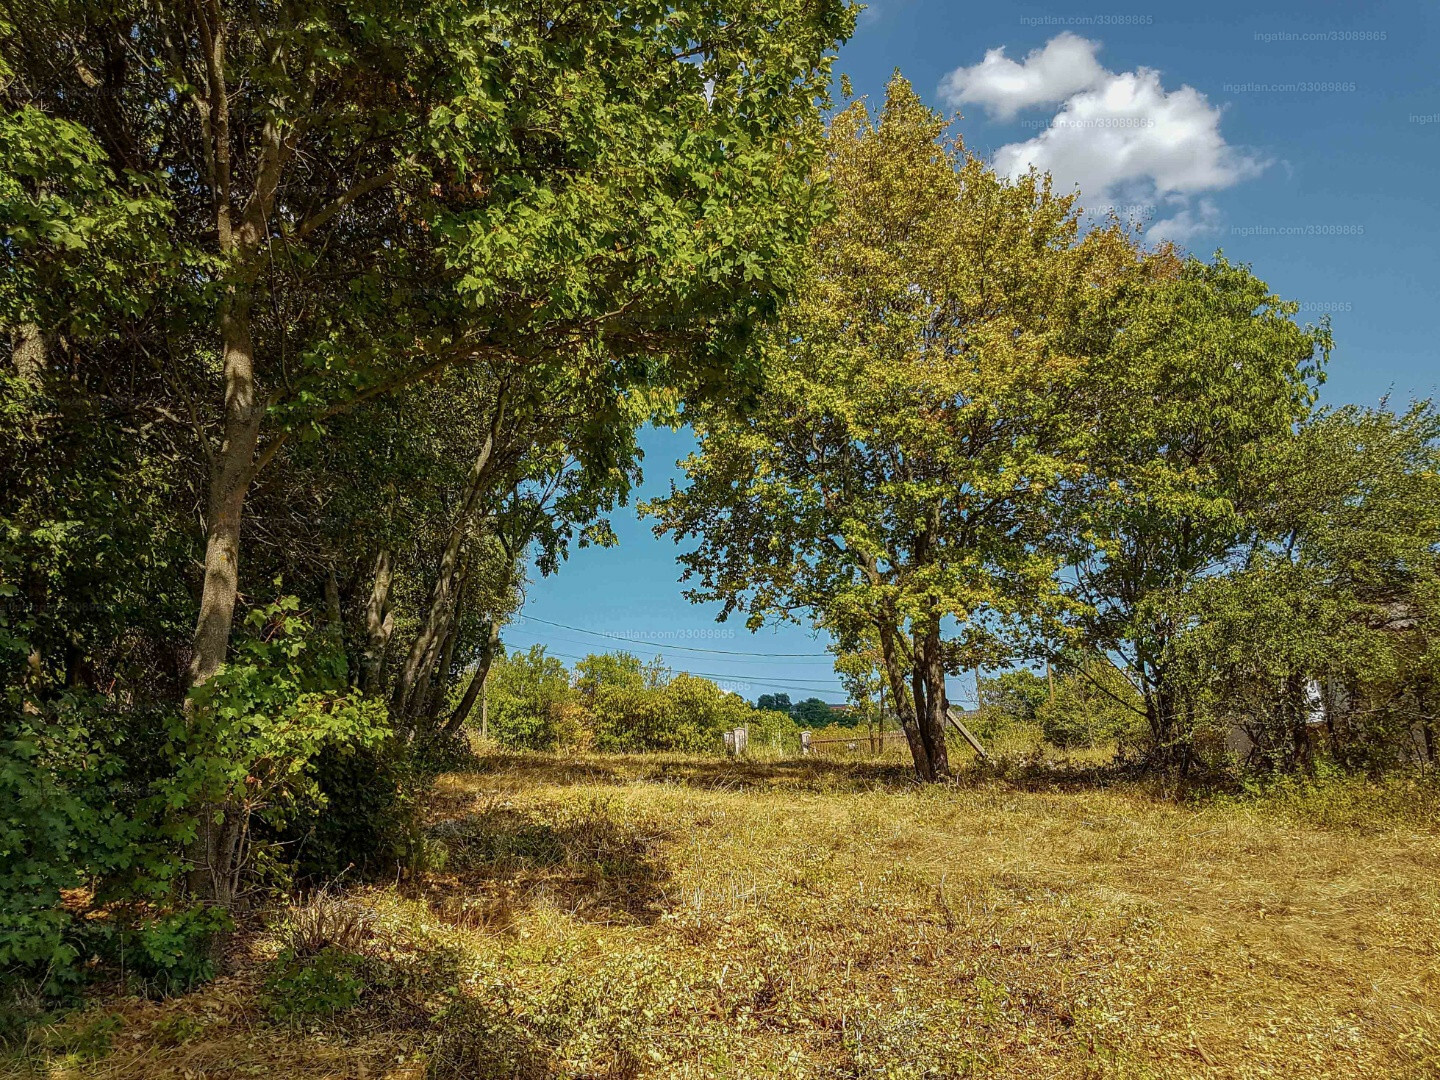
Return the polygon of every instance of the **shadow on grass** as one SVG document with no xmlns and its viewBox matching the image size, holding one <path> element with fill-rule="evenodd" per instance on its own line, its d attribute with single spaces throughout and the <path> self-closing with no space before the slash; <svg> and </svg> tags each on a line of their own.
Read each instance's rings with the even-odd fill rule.
<svg viewBox="0 0 1440 1080">
<path fill-rule="evenodd" d="M 493 803 L 481 809 L 440 820 L 429 828 L 429 838 L 443 846 L 446 854 L 444 872 L 429 875 L 415 885 L 438 915 L 455 924 L 498 932 L 508 929 L 515 910 L 544 901 L 588 922 L 652 923 L 663 910 L 664 885 L 669 875 L 660 852 L 668 834 L 654 822 L 614 816 L 602 799 L 578 805 L 518 809 Z"/>
<path fill-rule="evenodd" d="M 550 1052 L 538 1035 L 518 1021 L 506 1003 L 463 998 L 437 1020 L 438 1035 L 430 1049 L 426 1080 L 540 1080 L 554 1075 Z"/>
</svg>

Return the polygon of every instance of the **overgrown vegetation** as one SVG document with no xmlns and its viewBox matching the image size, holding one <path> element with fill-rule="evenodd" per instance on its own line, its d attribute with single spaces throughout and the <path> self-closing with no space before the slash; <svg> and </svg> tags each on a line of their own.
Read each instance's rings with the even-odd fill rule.
<svg viewBox="0 0 1440 1080">
<path fill-rule="evenodd" d="M 860 100 L 830 113 L 830 64 L 858 14 L 845 0 L 294 0 L 0 1 L 0 682 L 0 1036 L 21 1068 L 133 1075 L 267 1066 L 245 1039 L 292 1034 L 302 1072 L 397 1066 L 435 1076 L 807 1074 L 857 1076 L 1183 1071 L 1194 1062 L 1419 1077 L 1437 1069 L 1432 997 L 1433 858 L 1440 626 L 1440 409 L 1327 407 L 1319 396 L 1333 340 L 1244 265 L 1150 245 L 1118 220 L 1093 221 L 1045 175 L 1000 176 L 896 75 L 881 108 Z M 827 635 L 847 707 L 772 692 L 750 703 L 703 678 L 620 652 L 562 662 L 503 643 L 531 573 L 554 574 L 575 547 L 615 543 L 611 517 L 640 479 L 639 429 L 687 423 L 700 441 L 680 484 L 645 509 L 677 541 L 691 595 L 749 623 L 799 619 Z M 1403 988 L 1285 999 L 1254 957 L 1339 979 L 1388 957 L 1404 924 Z M 969 718 L 995 760 L 956 767 L 950 684 L 973 671 L 979 702 Z M 1362 828 L 1397 864 L 1362 881 L 1351 836 Z M 1379 898 L 1363 912 L 1327 893 L 1318 866 Z M 339 1065 L 307 1038 L 321 1028 L 344 1035 Z M 1277 943 L 1261 932 L 1279 911 L 1297 940 Z M 1237 1000 L 1285 1019 L 1260 1032 Z M 750 736 L 737 761 L 720 756 L 737 728 Z"/>
<path fill-rule="evenodd" d="M 1060 755 L 961 769 L 958 788 L 917 787 L 902 747 L 873 763 L 844 764 L 820 758 L 741 764 L 677 755 L 500 755 L 484 759 L 482 771 L 440 777 L 430 812 L 430 836 L 449 853 L 445 866 L 399 884 L 321 893 L 232 944 L 247 964 L 236 976 L 178 1000 L 109 999 L 36 1037 L 15 1072 L 109 1079 L 259 1072 L 304 1078 L 365 1073 L 392 1078 L 649 1075 L 670 1077 L 1125 1076 L 1428 1077 L 1440 1066 L 1434 980 L 1440 790 L 1418 772 L 1377 783 L 1344 778 L 1276 781 L 1263 791 L 1175 798 L 1160 785 L 1110 777 L 1100 786 L 1086 764 Z"/>
<path fill-rule="evenodd" d="M 389 876 L 425 862 L 408 808 L 428 766 L 469 753 L 463 733 L 527 571 L 553 572 L 572 545 L 612 542 L 607 516 L 638 476 L 637 425 L 698 398 L 754 382 L 745 343 L 787 298 L 827 190 L 814 183 L 830 57 L 855 17 L 841 0 L 726 0 L 673 6 L 433 2 L 250 5 L 14 2 L 0 5 L 0 321 L 8 348 L 0 373 L 0 978 L 6 994 L 64 993 L 113 955 L 94 936 L 158 943 L 140 951 L 162 970 L 177 951 L 192 968 L 143 976 L 179 990 L 210 970 L 230 916 L 340 873 Z"/>
</svg>

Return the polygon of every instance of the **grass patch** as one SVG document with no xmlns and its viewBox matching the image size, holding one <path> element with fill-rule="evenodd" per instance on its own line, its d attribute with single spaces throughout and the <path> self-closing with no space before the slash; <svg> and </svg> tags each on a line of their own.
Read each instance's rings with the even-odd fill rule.
<svg viewBox="0 0 1440 1080">
<path fill-rule="evenodd" d="M 1393 1077 L 1410 1080 L 1440 1075 L 1440 827 L 1432 779 L 1403 777 L 1378 783 L 1339 778 L 1182 800 L 1081 758 L 1016 757 L 945 787 L 917 788 L 902 761 L 829 759 L 735 762 L 700 757 L 488 755 L 472 771 L 440 777 L 430 805 L 428 837 L 445 852 L 444 866 L 393 887 L 364 887 L 298 905 L 263 932 L 237 935 L 227 977 L 173 1001 L 107 1000 L 74 1019 L 76 1040 L 35 1047 L 10 1067 L 19 1075 L 108 1078 L 179 1076 L 559 1077 Z M 103 1038 L 82 1035 L 100 1017 L 111 1017 Z M 282 996 L 298 1007 L 280 1016 L 273 1005 Z"/>
</svg>

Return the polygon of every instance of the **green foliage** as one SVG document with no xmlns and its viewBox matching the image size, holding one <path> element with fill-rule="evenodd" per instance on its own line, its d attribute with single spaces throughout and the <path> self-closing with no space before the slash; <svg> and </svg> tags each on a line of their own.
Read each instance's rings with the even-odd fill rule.
<svg viewBox="0 0 1440 1080">
<path fill-rule="evenodd" d="M 138 928 L 121 936 L 121 960 L 128 972 L 138 977 L 147 992 L 159 996 L 182 993 L 213 977 L 215 970 L 215 943 L 217 938 L 232 931 L 235 925 L 227 912 L 217 907 L 197 905 L 144 921 Z"/>
<path fill-rule="evenodd" d="M 45 703 L 43 711 L 14 690 L 7 696 L 0 773 L 0 963 L 11 973 L 38 979 L 54 992 L 78 978 L 77 964 L 94 948 L 122 962 L 152 988 L 166 993 L 207 977 L 208 937 L 223 929 L 224 911 L 202 907 L 171 910 L 184 867 L 180 848 L 195 836 L 198 817 L 208 814 L 247 827 L 253 813 L 278 829 L 299 809 L 323 806 L 326 796 L 314 766 L 321 753 L 369 752 L 376 763 L 389 730 L 384 704 L 321 688 L 335 683 L 336 669 L 291 597 L 252 611 L 236 664 L 205 686 L 189 716 L 177 710 L 121 710 L 113 700 L 75 690 Z M 365 852 L 404 846 L 401 814 L 373 777 L 354 777 L 351 791 L 366 786 L 368 817 L 352 821 L 328 838 L 323 852 L 337 863 L 351 844 Z M 65 890 L 90 889 L 95 904 L 121 903 L 135 908 L 110 923 L 75 922 L 73 910 L 62 903 Z M 280 872 L 260 828 L 260 859 L 242 866 L 248 884 L 265 864 Z"/>
<path fill-rule="evenodd" d="M 1071 622 L 1088 649 L 1118 658 L 1145 700 L 1152 761 L 1185 767 L 1194 758 L 1193 733 L 1184 684 L 1176 678 L 1169 650 L 1182 625 L 1185 593 L 1257 537 L 1258 511 L 1270 496 L 1266 477 L 1274 457 L 1310 409 L 1330 343 L 1328 327 L 1299 327 L 1293 320 L 1297 305 L 1280 300 L 1250 270 L 1218 256 L 1210 264 L 1193 259 L 1128 291 L 1115 311 L 1124 329 L 1095 365 L 1096 437 L 1087 469 L 1056 489 L 1051 521 L 1054 546 L 1067 554 L 1066 590 L 1076 603 Z"/>
<path fill-rule="evenodd" d="M 525 749 L 550 749 L 558 746 L 587 747 L 634 752 L 657 751 L 715 752 L 723 746 L 722 733 L 779 714 L 761 713 L 736 694 L 724 691 L 713 681 L 683 673 L 673 675 L 658 659 L 648 664 L 629 653 L 593 654 L 577 662 L 573 681 L 560 660 L 545 655 L 542 645 L 523 653 L 515 652 L 495 664 L 490 693 L 490 731 L 502 745 Z M 789 725 L 772 722 L 776 736 Z"/>
<path fill-rule="evenodd" d="M 662 709 L 664 724 L 657 729 L 643 725 L 612 733 L 616 745 L 625 748 L 690 751 L 718 750 L 722 744 L 722 733 L 748 724 L 755 710 L 739 695 L 725 691 L 708 679 L 680 673 L 665 686 Z"/>
<path fill-rule="evenodd" d="M 489 698 L 489 731 L 501 745 L 523 749 L 551 749 L 559 744 L 566 717 L 565 708 L 571 699 L 570 676 L 561 660 L 545 655 L 544 647 L 537 645 L 523 653 L 517 652 L 496 659 L 491 672 L 487 691 Z"/>
<path fill-rule="evenodd" d="M 116 716 L 101 700 L 85 694 L 67 695 L 45 716 L 26 710 L 12 691 L 5 716 L 5 742 L 0 748 L 0 951 L 0 971 L 36 977 L 49 990 L 59 990 L 77 977 L 73 964 L 82 957 L 72 913 L 61 904 L 66 889 L 95 888 L 99 899 L 162 897 L 179 870 L 174 851 L 163 843 L 157 802 L 150 787 L 156 763 L 145 758 L 156 746 L 153 734 L 163 717 L 148 715 Z"/>
<path fill-rule="evenodd" d="M 789 711 L 797 726 L 804 728 L 814 728 L 837 724 L 844 725 L 855 722 L 852 718 L 835 713 L 827 702 L 812 696 L 797 703 Z"/>
<path fill-rule="evenodd" d="M 1233 732 L 1242 734 L 1246 764 L 1263 769 L 1315 768 L 1318 752 L 1351 766 L 1391 767 L 1433 752 L 1424 746 L 1428 697 L 1436 670 L 1431 645 L 1436 624 L 1437 574 L 1434 552 L 1440 531 L 1440 420 L 1429 403 L 1419 403 L 1401 415 L 1385 410 L 1346 409 L 1321 413 L 1276 445 L 1262 472 L 1266 496 L 1254 514 L 1255 538 L 1222 572 L 1208 574 L 1180 595 L 1174 606 L 1185 619 L 1166 656 L 1195 714 L 1194 736 L 1213 762 L 1222 761 Z"/>
<path fill-rule="evenodd" d="M 233 663 L 192 693 L 190 716 L 176 719 L 172 732 L 177 769 L 165 792 L 171 807 L 283 811 L 299 792 L 315 794 L 314 780 L 308 771 L 311 762 L 328 746 L 376 747 L 391 734 L 385 704 L 346 691 L 342 658 L 326 648 L 326 638 L 298 614 L 298 599 L 288 595 L 248 612 Z"/>
<path fill-rule="evenodd" d="M 1013 669 L 981 682 L 981 718 L 977 726 L 989 737 L 1017 726 L 1033 726 L 1050 745 L 1063 749 L 1109 746 L 1128 750 L 1137 739 L 1144 717 L 1142 700 L 1125 676 L 1103 657 L 1068 654 L 1049 677 L 1025 668 Z"/>
<path fill-rule="evenodd" d="M 306 766 L 309 787 L 295 798 L 293 808 L 267 833 L 259 823 L 260 835 L 272 837 L 289 864 L 296 885 L 329 881 L 348 873 L 363 879 L 394 877 L 397 871 L 414 865 L 421 842 L 417 797 L 425 776 L 414 763 L 410 750 L 401 740 L 390 739 L 374 744 L 339 741 L 328 743 Z"/>
<path fill-rule="evenodd" d="M 896 75 L 878 116 L 859 101 L 834 119 L 827 143 L 827 177 L 834 186 L 837 213 L 813 233 L 810 270 L 796 299 L 756 349 L 768 381 L 754 408 L 707 407 L 691 413 L 701 449 L 684 464 L 689 486 L 649 505 L 659 532 L 698 542 L 681 557 L 692 596 L 745 614 L 751 626 L 806 610 L 842 641 L 874 640 L 896 711 L 921 727 L 917 771 L 929 780 L 945 770 L 943 684 L 946 671 L 1009 658 L 1016 636 L 1050 622 L 1057 599 L 1054 555 L 1038 545 L 1046 494 L 1084 459 L 1087 422 L 1077 412 L 1087 359 L 1109 347 L 1109 301 L 1146 263 L 1127 236 L 1115 229 L 1079 230 L 1074 197 L 1056 195 L 1042 176 L 1003 179 L 960 143 L 945 139 L 946 119 L 926 108 L 906 81 Z M 926 688 L 925 701 L 912 700 L 916 683 Z"/>
<path fill-rule="evenodd" d="M 282 953 L 275 963 L 275 969 L 266 980 L 263 991 L 271 1017 L 282 1022 L 332 1016 L 357 1006 L 367 986 L 363 973 L 366 962 L 364 958 L 330 946 L 311 956 L 299 957 L 289 952 Z"/>
<path fill-rule="evenodd" d="M 85 336 L 114 334 L 117 321 L 140 314 L 152 303 L 158 289 L 177 285 L 178 258 L 166 236 L 175 209 L 163 193 L 163 178 L 131 171 L 118 174 L 96 136 L 83 125 L 29 105 L 0 110 L 0 216 L 6 241 L 0 245 L 0 326 L 12 327 L 31 322 L 47 332 L 59 329 Z M 0 87 L 11 82 L 0 65 Z"/>
<path fill-rule="evenodd" d="M 1047 742 L 1062 749 L 1113 746 L 1123 754 L 1141 743 L 1145 726 L 1143 700 L 1127 677 L 1104 657 L 1083 657 L 1055 673 L 1055 692 L 1053 701 L 1047 696 L 1036 710 L 1036 717 Z"/>
<path fill-rule="evenodd" d="M 771 694 L 761 694 L 755 704 L 755 709 L 763 711 L 773 711 L 789 713 L 792 706 L 789 694 L 784 691 Z"/>
</svg>

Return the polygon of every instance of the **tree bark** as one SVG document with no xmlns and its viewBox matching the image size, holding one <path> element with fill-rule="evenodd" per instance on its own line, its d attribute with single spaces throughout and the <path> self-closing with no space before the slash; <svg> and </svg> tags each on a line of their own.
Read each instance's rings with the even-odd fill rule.
<svg viewBox="0 0 1440 1080">
<path fill-rule="evenodd" d="M 909 745 L 917 778 L 924 782 L 932 782 L 935 777 L 930 755 L 923 740 L 917 718 L 918 710 L 912 696 L 911 689 L 906 687 L 906 678 L 897 649 L 897 629 L 883 616 L 877 622 L 886 677 L 889 683 L 897 719 Z"/>
<path fill-rule="evenodd" d="M 432 664 L 452 606 L 460 550 L 467 534 L 469 522 L 488 477 L 500 426 L 503 421 L 505 398 L 502 389 L 489 431 L 468 474 L 460 509 L 453 524 L 441 560 L 426 619 L 417 634 L 406 660 L 392 703 L 392 710 L 398 719 L 409 717 L 413 705 L 417 683 L 428 662 Z"/>
<path fill-rule="evenodd" d="M 257 397 L 248 291 L 239 285 L 222 305 L 220 321 L 224 351 L 225 406 L 221 444 L 212 468 L 207 513 L 205 571 L 189 675 L 192 686 L 201 685 L 216 673 L 225 660 L 238 592 L 241 523 L 246 494 L 251 480 L 264 407 Z"/>
<path fill-rule="evenodd" d="M 928 625 L 919 648 L 919 675 L 925 689 L 925 707 L 919 718 L 921 733 L 930 757 L 931 769 L 935 778 L 949 777 L 950 773 L 945 725 L 948 706 L 945 683 L 945 673 L 938 618 Z"/>
<path fill-rule="evenodd" d="M 393 627 L 393 614 L 390 609 L 390 600 L 393 577 L 393 553 L 387 548 L 382 548 L 376 556 L 371 593 L 365 611 L 366 646 L 363 661 L 362 692 L 368 695 L 380 693 L 385 658 Z"/>
<path fill-rule="evenodd" d="M 438 653 L 438 662 L 427 665 L 416 695 L 418 718 L 423 721 L 427 729 L 433 729 L 440 710 L 444 703 L 444 695 L 449 685 L 454 650 L 459 631 L 460 618 L 470 567 L 468 556 L 460 571 L 448 622 Z"/>
<path fill-rule="evenodd" d="M 42 384 L 47 361 L 47 345 L 40 327 L 34 323 L 22 323 L 12 330 L 12 363 L 19 378 L 34 389 L 39 389 Z"/>
<path fill-rule="evenodd" d="M 455 734 L 461 729 L 473 710 L 476 701 L 484 689 L 488 678 L 488 674 L 499 646 L 500 639 L 499 624 L 492 620 L 489 625 L 488 633 L 482 647 L 476 670 L 460 702 L 447 721 L 442 732 L 447 736 Z"/>
</svg>

